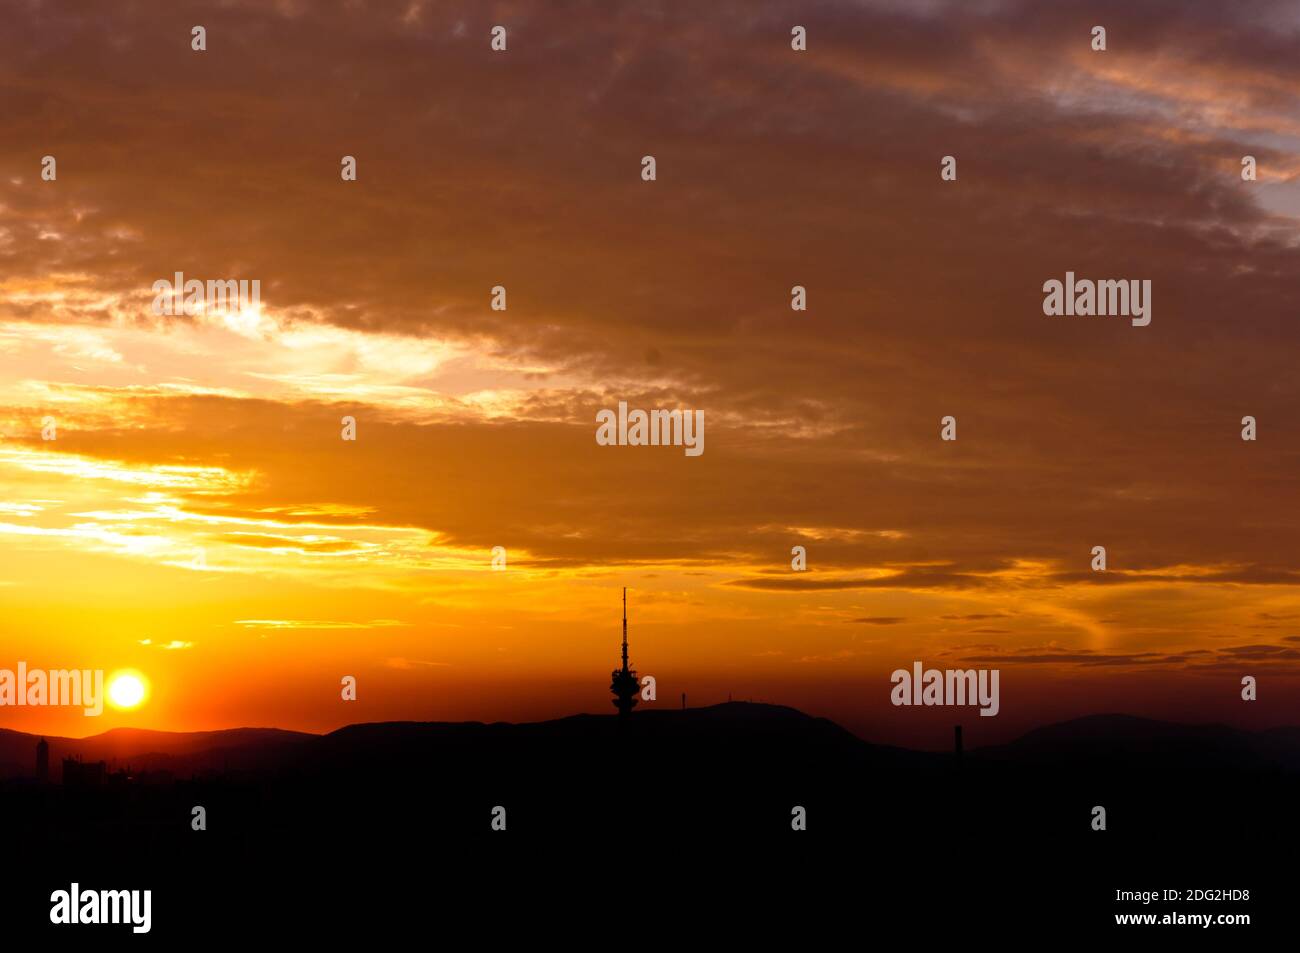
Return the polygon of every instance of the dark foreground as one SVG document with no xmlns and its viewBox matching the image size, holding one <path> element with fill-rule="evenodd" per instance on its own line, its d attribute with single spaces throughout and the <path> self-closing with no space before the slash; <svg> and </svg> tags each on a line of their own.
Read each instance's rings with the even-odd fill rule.
<svg viewBox="0 0 1300 953">
<path fill-rule="evenodd" d="M 590 715 L 535 725 L 366 724 L 325 736 L 239 737 L 214 756 L 211 746 L 135 760 L 185 780 L 84 788 L 7 781 L 0 790 L 0 837 L 11 874 L 1 903 L 6 929 L 108 944 L 271 937 L 369 940 L 372 945 L 465 945 L 507 939 L 586 946 L 787 940 L 806 950 L 903 938 L 920 946 L 951 936 L 983 949 L 1005 938 L 1095 937 L 1121 943 L 1248 942 L 1292 930 L 1300 808 L 1300 746 L 1288 731 L 1258 734 L 1102 717 L 1045 729 L 1008 746 L 955 757 L 867 745 L 832 724 L 783 708 L 739 704 L 689 711 L 636 714 L 627 726 Z M 151 889 L 152 930 L 135 936 L 127 926 L 50 925 L 51 892 L 76 882 L 84 889 Z M 1250 925 L 1116 925 L 1116 914 L 1250 915 Z M 1117 900 L 1117 891 L 1156 893 L 1155 901 Z M 191 830 L 193 807 L 206 809 L 207 830 Z M 1106 831 L 1093 830 L 1093 807 L 1106 807 Z M 806 811 L 806 830 L 792 830 L 794 808 Z M 505 830 L 492 829 L 497 807 L 504 808 Z"/>
</svg>

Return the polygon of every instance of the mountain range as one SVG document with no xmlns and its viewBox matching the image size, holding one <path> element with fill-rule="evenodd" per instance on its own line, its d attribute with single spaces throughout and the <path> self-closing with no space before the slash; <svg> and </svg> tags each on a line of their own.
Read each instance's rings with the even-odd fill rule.
<svg viewBox="0 0 1300 953">
<path fill-rule="evenodd" d="M 133 772 L 168 772 L 177 778 L 210 773 L 261 771 L 329 761 L 401 756 L 401 750 L 459 753 L 469 749 L 598 745 L 618 739 L 616 716 L 583 715 L 534 723 L 402 722 L 355 724 L 322 735 L 271 728 L 243 728 L 183 733 L 121 728 L 79 739 L 48 736 L 51 780 L 59 781 L 64 757 L 107 762 L 111 770 L 128 768 Z M 1183 725 L 1118 714 L 1095 715 L 1034 729 L 1011 743 L 968 750 L 969 763 L 1011 763 L 1058 768 L 1066 765 L 1127 764 L 1132 771 L 1155 765 L 1164 772 L 1176 767 L 1300 771 L 1300 726 L 1248 731 L 1219 724 Z M 704 708 L 637 712 L 631 719 L 639 741 L 658 744 L 731 745 L 743 741 L 841 758 L 846 762 L 891 761 L 925 771 L 949 763 L 953 756 L 867 743 L 830 721 L 777 705 L 730 702 Z M 37 735 L 0 728 L 0 779 L 34 776 Z"/>
</svg>

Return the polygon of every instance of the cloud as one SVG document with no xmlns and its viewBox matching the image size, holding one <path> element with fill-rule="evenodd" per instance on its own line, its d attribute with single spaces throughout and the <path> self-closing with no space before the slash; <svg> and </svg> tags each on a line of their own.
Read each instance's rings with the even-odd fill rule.
<svg viewBox="0 0 1300 953">
<path fill-rule="evenodd" d="M 664 629 L 699 619 L 769 652 L 865 665 L 875 656 L 800 641 L 821 624 L 985 623 L 1019 664 L 1089 667 L 1214 664 L 1285 656 L 1258 648 L 1191 656 L 1251 625 L 1300 617 L 1300 557 L 1292 543 L 1300 424 L 1293 341 L 1300 277 L 1300 20 L 1289 2 L 1103 4 L 1113 49 L 1093 55 L 1077 6 L 1027 1 L 811 4 L 809 53 L 788 51 L 788 8 L 768 1 L 642 9 L 581 1 L 567 19 L 516 11 L 508 71 L 486 59 L 487 10 L 467 0 L 413 13 L 355 4 L 316 7 L 179 1 L 164 18 L 142 8 L 16 7 L 0 36 L 0 80 L 7 91 L 0 173 L 0 528 L 13 554 L 4 578 L 75 563 L 116 592 L 127 570 L 184 568 L 248 629 L 398 629 L 472 632 L 467 606 L 486 614 L 527 588 L 531 623 L 552 635 L 594 623 L 593 589 L 645 571 L 666 591 Z M 594 413 L 625 399 L 633 406 L 703 408 L 709 428 L 705 456 L 594 444 Z M 1041 284 L 1065 274 L 1153 280 L 1153 325 L 1043 316 Z M 259 309 L 184 317 L 152 314 L 150 284 L 175 274 L 262 281 Z M 213 34 L 241 37 L 196 58 L 177 26 L 203 20 Z M 295 606 L 243 599 L 246 586 L 317 586 Z M 342 588 L 379 595 L 362 609 L 328 600 Z M 793 318 L 788 297 L 794 283 L 808 288 L 810 313 Z M 58 183 L 41 183 L 34 156 L 58 156 Z M 1247 152 L 1259 158 L 1260 182 L 1242 183 L 1237 164 Z M 486 574 L 492 547 L 508 549 L 510 572 Z M 638 158 L 657 155 L 660 180 L 640 183 Z M 789 571 L 792 545 L 808 545 L 809 573 Z M 959 180 L 939 181 L 939 157 L 957 157 Z M 341 156 L 358 157 L 358 182 L 338 179 Z M 1260 441 L 1239 440 L 1245 413 L 1260 420 Z M 1091 573 L 1089 549 L 1103 543 L 1111 568 Z M 381 657 L 414 660 L 434 653 L 406 644 Z M 938 439 L 940 417 L 957 416 L 959 440 Z M 488 305 L 495 285 L 508 288 L 507 312 Z M 343 416 L 357 420 L 358 440 L 339 439 Z M 58 440 L 41 439 L 44 417 L 58 421 Z"/>
<path fill-rule="evenodd" d="M 1061 649 L 1043 653 L 1023 651 L 964 656 L 964 662 L 1015 665 L 1055 665 L 1066 664 L 1084 667 L 1175 667 L 1204 669 L 1229 667 L 1244 660 L 1287 664 L 1300 658 L 1300 650 L 1271 645 L 1225 646 L 1217 650 L 1191 649 L 1168 653 L 1153 652 L 1109 653 Z"/>
<path fill-rule="evenodd" d="M 406 671 L 422 668 L 437 667 L 445 667 L 449 663 L 442 662 L 403 658 L 404 657 L 391 657 L 384 660 L 384 665 L 389 668 Z"/>
<path fill-rule="evenodd" d="M 321 630 L 328 629 L 373 629 L 399 627 L 409 624 L 398 620 L 384 619 L 352 622 L 344 621 L 263 619 L 236 620 L 234 624 L 245 628 L 286 630 L 293 629 Z"/>
</svg>

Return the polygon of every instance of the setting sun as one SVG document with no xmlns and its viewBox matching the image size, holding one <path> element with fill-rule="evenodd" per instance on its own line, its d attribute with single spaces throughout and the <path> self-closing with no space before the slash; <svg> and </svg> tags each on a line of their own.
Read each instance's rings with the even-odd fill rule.
<svg viewBox="0 0 1300 953">
<path fill-rule="evenodd" d="M 111 704 L 118 709 L 133 709 L 142 704 L 146 696 L 146 686 L 142 677 L 134 673 L 125 672 L 113 675 L 109 687 L 109 699 Z"/>
</svg>

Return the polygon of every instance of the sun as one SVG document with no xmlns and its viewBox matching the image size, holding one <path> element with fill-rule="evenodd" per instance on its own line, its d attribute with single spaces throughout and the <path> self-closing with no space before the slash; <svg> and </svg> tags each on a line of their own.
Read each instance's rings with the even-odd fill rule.
<svg viewBox="0 0 1300 953">
<path fill-rule="evenodd" d="M 108 690 L 109 702 L 116 708 L 124 710 L 134 709 L 143 703 L 147 695 L 147 685 L 145 679 L 139 673 L 126 671 L 116 673 L 111 677 Z"/>
</svg>

